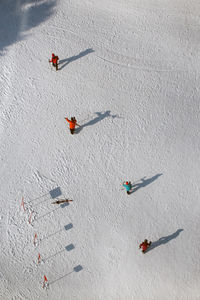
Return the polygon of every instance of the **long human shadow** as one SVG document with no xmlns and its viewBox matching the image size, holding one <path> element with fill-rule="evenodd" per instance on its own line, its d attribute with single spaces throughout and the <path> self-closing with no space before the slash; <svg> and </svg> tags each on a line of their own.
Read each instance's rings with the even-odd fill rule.
<svg viewBox="0 0 200 300">
<path fill-rule="evenodd" d="M 44 262 L 45 262 L 51 259 L 64 252 L 65 252 L 65 249 L 64 249 L 60 251 L 55 253 L 55 254 L 52 255 L 44 259 L 43 258 Z"/>
<path fill-rule="evenodd" d="M 29 202 L 34 202 L 39 199 L 45 198 L 45 200 L 39 201 L 38 204 L 41 202 L 46 201 L 49 195 L 52 199 L 54 199 L 62 195 L 62 192 L 60 187 L 57 187 L 53 189 L 49 191 L 49 192 L 42 195 L 38 197 L 32 199 L 31 198 Z M 37 203 L 36 204 L 37 206 Z"/>
<path fill-rule="evenodd" d="M 59 67 L 60 71 L 62 69 L 70 63 L 78 59 L 82 58 L 82 57 L 94 52 L 95 52 L 92 48 L 88 48 L 90 49 L 87 49 L 81 52 L 77 55 L 64 59 L 59 61 Z M 60 66 L 61 65 L 63 66 Z"/>
<path fill-rule="evenodd" d="M 52 213 L 53 213 L 59 209 L 61 208 L 59 207 L 55 208 L 57 209 L 52 210 L 45 214 L 37 218 L 37 220 L 43 219 L 43 218 Z"/>
<path fill-rule="evenodd" d="M 83 267 L 80 265 L 78 265 L 72 269 L 74 270 L 66 274 L 55 280 L 51 282 L 49 282 L 49 285 L 54 283 L 66 277 L 74 272 L 76 272 L 76 273 L 81 271 L 82 269 L 83 271 Z"/>
<path fill-rule="evenodd" d="M 33 202 L 39 199 L 43 199 L 42 198 L 46 200 L 40 200 L 38 203 L 45 201 L 46 201 L 49 196 L 49 193 L 45 193 L 47 194 L 44 194 L 38 197 L 32 199 L 31 198 L 29 202 Z"/>
<path fill-rule="evenodd" d="M 146 177 L 146 176 L 142 178 L 141 178 L 139 183 L 133 184 L 131 186 L 132 190 L 131 190 L 130 194 L 133 193 L 134 193 L 139 189 L 144 187 L 150 184 L 157 179 L 162 175 L 163 175 L 161 172 L 160 174 L 156 174 L 156 175 L 150 178 L 145 179 Z"/>
<path fill-rule="evenodd" d="M 110 110 L 107 111 L 103 113 L 104 112 L 95 112 L 94 114 L 98 115 L 93 119 L 84 124 L 80 125 L 80 127 L 76 129 L 75 133 L 78 133 L 85 127 L 94 125 L 99 122 L 108 117 L 115 118 L 120 118 L 116 115 L 112 115 Z"/>
<path fill-rule="evenodd" d="M 18 1 L 14 0 L 0 0 L 0 26 L 1 30 L 0 39 L 0 55 L 3 55 L 3 51 L 9 46 L 13 44 L 17 41 L 23 40 L 27 34 L 28 30 L 39 25 L 41 23 L 45 21 L 53 14 L 55 5 L 57 0 L 22 0 Z"/>
<path fill-rule="evenodd" d="M 45 217 L 50 214 L 55 212 L 56 211 L 61 208 L 65 208 L 66 206 L 63 206 L 61 205 L 59 206 L 55 209 L 50 211 L 43 215 L 38 217 L 37 220 L 43 219 Z M 67 203 L 67 205 L 68 207 L 69 203 Z"/>
<path fill-rule="evenodd" d="M 62 228 L 59 230 L 49 235 L 44 237 L 41 241 L 45 240 L 52 237 L 53 236 L 65 230 L 67 231 L 73 228 L 73 224 L 71 223 L 68 224 L 63 227 L 65 228 Z"/>
<path fill-rule="evenodd" d="M 72 244 L 69 244 L 69 245 L 65 247 L 66 248 L 62 250 L 58 252 L 57 252 L 54 254 L 44 259 L 44 263 L 45 262 L 50 259 L 66 251 L 68 251 L 68 252 L 74 249 L 76 247 Z"/>
<path fill-rule="evenodd" d="M 154 249 L 155 248 L 165 244 L 178 237 L 179 235 L 183 230 L 184 229 L 178 229 L 177 231 L 170 235 L 163 237 L 156 241 L 151 243 L 151 246 L 145 251 L 148 252 Z"/>
</svg>

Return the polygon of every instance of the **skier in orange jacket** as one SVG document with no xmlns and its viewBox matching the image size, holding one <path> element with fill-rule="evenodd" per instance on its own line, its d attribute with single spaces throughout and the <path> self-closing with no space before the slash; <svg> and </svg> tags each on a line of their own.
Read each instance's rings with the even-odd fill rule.
<svg viewBox="0 0 200 300">
<path fill-rule="evenodd" d="M 67 118 L 64 119 L 69 123 L 69 125 L 71 134 L 73 134 L 75 130 L 75 126 L 79 126 L 80 127 L 79 123 L 78 125 L 76 120 L 75 117 L 71 117 L 71 120 L 70 120 Z"/>
<path fill-rule="evenodd" d="M 52 64 L 55 68 L 56 66 L 56 72 L 58 69 L 58 61 L 59 59 L 57 55 L 56 57 L 54 53 L 52 53 L 52 59 L 48 61 L 53 63 Z"/>
</svg>

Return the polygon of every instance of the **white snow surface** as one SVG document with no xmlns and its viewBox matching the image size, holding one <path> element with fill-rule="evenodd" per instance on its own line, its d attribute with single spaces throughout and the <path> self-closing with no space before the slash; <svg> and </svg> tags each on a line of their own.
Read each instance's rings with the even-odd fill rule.
<svg viewBox="0 0 200 300">
<path fill-rule="evenodd" d="M 200 76 L 200 0 L 65 0 L 42 0 L 2 0 L 0 4 L 1 44 L 0 99 L 0 179 L 0 232 L 1 236 L 0 283 L 0 299 L 20 300 L 24 299 L 81 300 L 187 300 L 200 299 L 200 242 L 199 238 L 200 214 L 199 184 L 200 172 L 199 108 Z M 65 117 L 75 116 L 82 128 L 77 134 L 71 135 Z M 155 245 L 146 254 L 142 254 L 138 245 L 146 238 Z M 121 189 L 123 180 L 131 180 L 134 192 L 129 196 Z M 60 57 L 58 73 L 48 62 L 53 52 Z M 52 205 L 55 197 L 73 199 L 69 205 Z M 50 283 L 46 291 L 42 287 L 44 274 Z M 37 247 L 33 245 L 34 234 L 37 234 Z M 24 197 L 26 212 L 21 206 L 22 197 Z M 38 252 L 43 262 L 37 265 Z M 32 210 L 32 223 L 27 222 Z"/>
</svg>

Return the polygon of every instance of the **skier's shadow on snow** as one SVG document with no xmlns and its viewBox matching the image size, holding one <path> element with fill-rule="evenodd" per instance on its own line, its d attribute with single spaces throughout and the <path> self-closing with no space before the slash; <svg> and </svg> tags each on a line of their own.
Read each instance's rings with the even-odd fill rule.
<svg viewBox="0 0 200 300">
<path fill-rule="evenodd" d="M 74 272 L 78 273 L 79 272 L 84 269 L 83 268 L 81 265 L 78 265 L 72 269 L 74 270 L 70 272 L 55 280 L 49 283 L 50 284 L 52 284 L 66 277 Z"/>
<path fill-rule="evenodd" d="M 64 59 L 59 61 L 59 70 L 63 69 L 66 66 L 70 63 L 78 59 L 82 58 L 82 57 L 94 52 L 96 52 L 91 48 L 87 49 L 86 50 L 81 52 L 77 55 Z"/>
<path fill-rule="evenodd" d="M 113 119 L 117 117 L 120 118 L 116 115 L 112 115 L 110 110 L 106 111 L 105 113 L 101 112 L 95 112 L 94 114 L 98 115 L 93 119 L 82 125 L 79 126 L 81 127 L 78 127 L 75 131 L 76 135 L 78 133 L 85 127 L 94 125 L 99 122 L 108 117 L 114 118 Z"/>
<path fill-rule="evenodd" d="M 139 189 L 144 187 L 150 184 L 157 179 L 162 175 L 163 175 L 162 172 L 161 174 L 157 174 L 154 176 L 150 178 L 145 179 L 146 177 L 146 176 L 142 178 L 141 178 L 139 183 L 133 184 L 131 185 L 131 189 L 130 194 L 134 193 Z"/>
<path fill-rule="evenodd" d="M 148 252 L 159 246 L 163 245 L 178 237 L 179 235 L 183 230 L 184 229 L 178 229 L 176 232 L 170 235 L 163 237 L 156 241 L 151 243 L 151 246 L 145 251 Z"/>
</svg>

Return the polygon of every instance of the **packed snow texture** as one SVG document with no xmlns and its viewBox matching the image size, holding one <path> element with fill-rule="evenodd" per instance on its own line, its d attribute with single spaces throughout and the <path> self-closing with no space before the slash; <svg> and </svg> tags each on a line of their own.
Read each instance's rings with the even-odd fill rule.
<svg viewBox="0 0 200 300">
<path fill-rule="evenodd" d="M 199 234 L 200 218 L 199 185 L 200 171 L 199 108 L 200 32 L 200 2 L 196 0 L 78 0 L 74 1 L 38 0 L 2 0 L 0 4 L 0 22 L 1 26 L 0 45 L 1 60 L 0 83 L 1 87 L 0 120 L 1 199 L 0 206 L 1 259 L 0 264 L 0 300 L 40 299 L 57 300 L 144 300 L 200 300 L 200 245 Z M 71 135 L 65 117 L 75 116 L 80 127 L 75 135 Z M 152 248 L 146 254 L 142 254 L 139 245 L 145 238 L 152 241 Z M 48 61 L 53 52 L 59 56 L 59 68 L 57 72 Z M 128 196 L 121 183 L 128 180 L 133 184 L 133 192 Z M 50 203 L 66 198 L 74 201 L 58 205 Z M 48 278 L 49 289 L 42 289 L 44 275 Z M 37 263 L 39 253 L 42 261 Z M 38 237 L 33 245 L 35 233 Z M 22 202 L 24 196 L 24 211 Z"/>
</svg>

